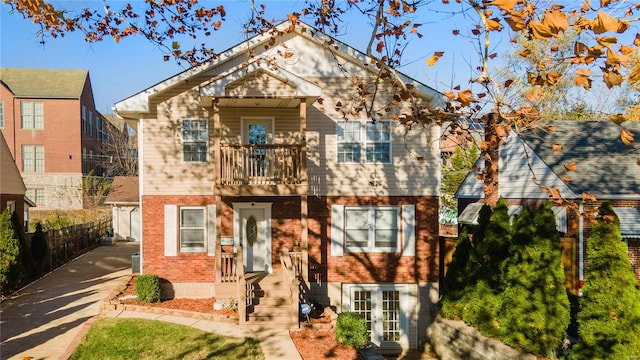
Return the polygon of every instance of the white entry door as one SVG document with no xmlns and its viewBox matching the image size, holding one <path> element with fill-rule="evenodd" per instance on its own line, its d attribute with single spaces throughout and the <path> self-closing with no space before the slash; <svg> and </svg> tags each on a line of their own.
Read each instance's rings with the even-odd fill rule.
<svg viewBox="0 0 640 360">
<path fill-rule="evenodd" d="M 262 204 L 254 204 L 247 207 L 242 207 L 235 209 L 238 215 L 236 227 L 238 231 L 239 241 L 242 247 L 244 272 L 271 272 L 271 242 L 270 207 L 259 206 L 264 204 Z"/>
</svg>

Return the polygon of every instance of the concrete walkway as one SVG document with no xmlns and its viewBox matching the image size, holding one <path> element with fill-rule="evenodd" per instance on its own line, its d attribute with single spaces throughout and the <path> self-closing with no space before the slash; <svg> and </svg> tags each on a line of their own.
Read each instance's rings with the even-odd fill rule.
<svg viewBox="0 0 640 360">
<path fill-rule="evenodd" d="M 139 243 L 118 243 L 114 245 L 101 246 L 87 253 L 23 289 L 10 299 L 4 301 L 0 306 L 0 359 L 21 359 L 28 357 L 35 359 L 67 359 L 71 354 L 100 312 L 100 302 L 117 286 L 128 280 L 131 273 L 131 255 L 139 250 Z M 297 360 L 301 358 L 290 337 L 287 330 L 277 330 L 261 327 L 242 328 L 234 324 L 167 315 L 128 311 L 114 310 L 106 315 L 111 317 L 151 319 L 176 323 L 227 336 L 242 337 L 254 337 L 258 339 L 266 360 L 288 359 Z"/>
<path fill-rule="evenodd" d="M 113 287 L 131 274 L 131 255 L 139 250 L 139 243 L 118 243 L 117 245 L 101 246 L 77 258 L 24 288 L 11 298 L 2 302 L 0 306 L 0 359 L 22 359 L 27 356 L 36 359 L 59 359 L 76 336 L 84 323 L 99 313 L 100 303 Z"/>
</svg>

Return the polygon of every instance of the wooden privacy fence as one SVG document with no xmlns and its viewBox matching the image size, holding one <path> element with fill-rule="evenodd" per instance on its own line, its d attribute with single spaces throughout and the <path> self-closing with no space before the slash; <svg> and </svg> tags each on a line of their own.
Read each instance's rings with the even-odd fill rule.
<svg viewBox="0 0 640 360">
<path fill-rule="evenodd" d="M 51 230 L 44 233 L 49 249 L 49 270 L 54 269 L 68 262 L 79 255 L 99 245 L 99 239 L 103 236 L 107 236 L 107 230 L 112 226 L 111 217 L 106 217 L 92 222 L 70 226 L 59 230 Z M 29 237 L 34 235 L 30 232 Z"/>
</svg>

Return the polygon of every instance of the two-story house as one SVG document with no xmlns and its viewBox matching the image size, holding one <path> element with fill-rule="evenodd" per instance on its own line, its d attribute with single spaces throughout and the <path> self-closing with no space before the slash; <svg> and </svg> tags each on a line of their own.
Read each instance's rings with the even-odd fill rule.
<svg viewBox="0 0 640 360">
<path fill-rule="evenodd" d="M 215 59 L 164 80 L 117 103 L 114 109 L 121 117 L 138 120 L 140 204 L 142 216 L 141 272 L 161 276 L 164 290 L 177 297 L 212 297 L 239 300 L 240 323 L 261 323 L 267 326 L 297 326 L 300 301 L 334 306 L 339 311 L 357 311 L 367 318 L 372 342 L 383 347 L 416 348 L 423 337 L 432 304 L 437 303 L 438 259 L 439 147 L 440 129 L 435 125 L 404 126 L 398 119 L 414 110 L 400 99 L 398 85 L 413 92 L 415 108 L 434 106 L 443 100 L 438 92 L 399 73 L 395 81 L 382 77 L 366 55 L 304 24 L 281 24 L 276 31 L 258 35 L 219 54 Z M 374 112 L 344 111 L 350 104 L 359 107 L 361 99 L 373 103 Z"/>
<path fill-rule="evenodd" d="M 0 213 L 6 209 L 11 212 L 15 212 L 20 222 L 24 227 L 24 229 L 28 229 L 29 215 L 29 208 L 35 206 L 33 202 L 25 196 L 26 188 L 23 181 L 17 166 L 12 157 L 7 144 L 1 132 L 0 133 Z"/>
<path fill-rule="evenodd" d="M 103 171 L 101 164 L 106 160 L 103 156 L 104 143 L 108 142 L 112 127 L 96 109 L 89 75 L 87 70 L 0 68 L 0 128 L 7 142 L 9 149 L 19 168 L 27 188 L 27 196 L 35 202 L 39 210 L 50 210 L 55 209 L 74 210 L 83 208 L 83 177 L 89 175 L 101 175 Z"/>
</svg>

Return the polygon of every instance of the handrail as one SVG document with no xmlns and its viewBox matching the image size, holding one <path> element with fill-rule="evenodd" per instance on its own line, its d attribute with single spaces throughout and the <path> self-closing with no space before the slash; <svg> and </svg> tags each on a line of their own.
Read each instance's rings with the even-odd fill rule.
<svg viewBox="0 0 640 360">
<path fill-rule="evenodd" d="M 249 145 L 231 144 L 220 144 L 220 183 L 226 185 L 234 185 L 302 184 L 301 169 L 304 159 L 303 158 L 302 145 L 294 144 L 253 144 Z"/>
</svg>

